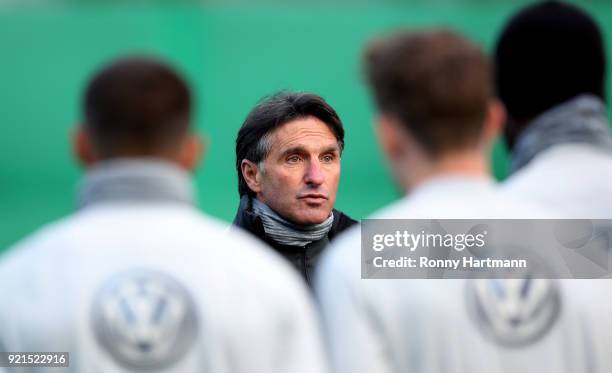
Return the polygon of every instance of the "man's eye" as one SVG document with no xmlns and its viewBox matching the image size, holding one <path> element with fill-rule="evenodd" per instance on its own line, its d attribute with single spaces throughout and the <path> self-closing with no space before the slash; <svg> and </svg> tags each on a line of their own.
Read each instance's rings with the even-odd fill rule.
<svg viewBox="0 0 612 373">
<path fill-rule="evenodd" d="M 336 158 L 333 155 L 329 154 L 322 157 L 322 159 L 323 162 L 328 162 L 328 163 L 333 161 Z"/>
<path fill-rule="evenodd" d="M 301 161 L 301 157 L 300 157 L 297 155 L 292 155 L 287 158 L 287 162 L 290 163 L 297 163 Z"/>
</svg>

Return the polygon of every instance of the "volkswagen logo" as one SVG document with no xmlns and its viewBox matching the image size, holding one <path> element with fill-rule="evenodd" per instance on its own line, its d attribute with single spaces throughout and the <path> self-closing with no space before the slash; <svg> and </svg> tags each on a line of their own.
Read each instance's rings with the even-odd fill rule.
<svg viewBox="0 0 612 373">
<path fill-rule="evenodd" d="M 150 270 L 131 270 L 111 277 L 105 281 L 95 296 L 92 309 L 92 325 L 99 344 L 120 364 L 128 368 L 138 370 L 151 370 L 169 367 L 183 356 L 195 340 L 198 328 L 196 309 L 193 300 L 183 285 L 167 274 Z"/>
<path fill-rule="evenodd" d="M 556 282 L 545 279 L 527 279 L 489 279 L 471 280 L 467 282 L 467 299 L 468 309 L 473 321 L 485 336 L 502 345 L 519 347 L 537 341 L 545 335 L 552 327 L 559 316 L 561 305 L 561 297 Z"/>
</svg>

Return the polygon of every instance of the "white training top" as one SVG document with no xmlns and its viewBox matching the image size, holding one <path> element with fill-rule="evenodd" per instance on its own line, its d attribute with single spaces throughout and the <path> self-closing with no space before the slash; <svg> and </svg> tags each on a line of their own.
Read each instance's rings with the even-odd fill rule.
<svg viewBox="0 0 612 373">
<path fill-rule="evenodd" d="M 186 204 L 163 202 L 152 203 L 108 201 L 94 204 L 42 230 L 10 250 L 0 261 L 0 351 L 29 352 L 70 352 L 70 368 L 49 368 L 39 371 L 104 373 L 146 371 L 167 372 L 264 373 L 311 373 L 326 372 L 317 316 L 307 290 L 295 273 L 285 262 L 257 241 L 240 232 L 225 233 L 222 225 Z"/>
<path fill-rule="evenodd" d="M 337 373 L 395 373 L 540 372 L 612 372 L 612 317 L 612 298 L 607 295 L 605 286 L 593 285 L 592 281 L 565 280 L 561 281 L 533 280 L 401 280 L 361 279 L 361 240 L 359 228 L 354 228 L 336 240 L 322 261 L 315 285 L 326 330 L 333 371 Z M 543 217 L 547 214 L 516 201 L 500 198 L 492 181 L 459 176 L 445 176 L 426 182 L 408 197 L 375 214 L 372 218 L 439 219 L 533 218 Z"/>
<path fill-rule="evenodd" d="M 550 148 L 537 155 L 534 159 L 501 184 L 501 189 L 504 194 L 536 203 L 548 209 L 553 209 L 560 216 L 577 219 L 612 219 L 612 153 L 588 144 L 561 144 Z"/>
</svg>

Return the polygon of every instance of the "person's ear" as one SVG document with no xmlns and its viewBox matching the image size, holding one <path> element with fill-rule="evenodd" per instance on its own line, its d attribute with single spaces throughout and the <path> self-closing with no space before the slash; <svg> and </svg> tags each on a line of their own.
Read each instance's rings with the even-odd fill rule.
<svg viewBox="0 0 612 373">
<path fill-rule="evenodd" d="M 502 131 L 506 122 L 506 111 L 504 106 L 498 99 L 494 99 L 489 102 L 485 119 L 482 138 L 484 146 L 490 146 L 497 137 Z"/>
<path fill-rule="evenodd" d="M 388 159 L 393 160 L 400 158 L 404 152 L 404 144 L 402 140 L 405 137 L 395 120 L 388 116 L 381 113 L 376 120 L 376 131 L 379 143 L 384 154 Z"/>
<path fill-rule="evenodd" d="M 241 163 L 241 169 L 242 175 L 249 188 L 256 194 L 262 191 L 261 184 L 261 171 L 258 166 L 258 165 L 251 161 L 244 158 Z"/>
<path fill-rule="evenodd" d="M 184 140 L 182 145 L 180 151 L 178 158 L 178 162 L 181 167 L 188 171 L 194 171 L 198 165 L 204 154 L 206 146 L 206 140 L 201 138 L 194 134 L 188 134 Z"/>
<path fill-rule="evenodd" d="M 83 125 L 79 125 L 72 133 L 72 148 L 74 157 L 76 158 L 80 165 L 86 168 L 91 166 L 93 164 L 98 160 L 92 139 L 90 134 L 87 130 Z"/>
</svg>

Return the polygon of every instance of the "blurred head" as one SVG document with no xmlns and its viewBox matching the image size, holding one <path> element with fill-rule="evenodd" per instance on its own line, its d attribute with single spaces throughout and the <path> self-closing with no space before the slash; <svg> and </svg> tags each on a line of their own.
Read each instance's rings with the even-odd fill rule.
<svg viewBox="0 0 612 373">
<path fill-rule="evenodd" d="M 324 99 L 314 94 L 306 93 L 281 92 L 261 102 L 250 112 L 238 133 L 236 141 L 236 165 L 238 176 L 240 196 L 247 195 L 257 198 L 286 219 L 298 224 L 308 225 L 321 223 L 329 217 L 334 206 L 340 175 L 340 158 L 344 144 L 344 132 L 341 121 L 334 109 L 326 103 Z"/>
<path fill-rule="evenodd" d="M 530 120 L 549 109 L 580 94 L 589 93 L 604 99 L 605 69 L 606 63 L 602 35 L 595 21 L 587 14 L 574 5 L 553 1 L 548 1 L 528 6 L 513 16 L 505 26 L 500 36 L 495 50 L 496 80 L 498 95 L 505 105 L 508 112 L 508 122 L 506 128 L 506 139 L 511 148 L 514 144 L 515 140 Z"/>
<path fill-rule="evenodd" d="M 365 69 L 379 112 L 377 127 L 380 142 L 396 176 L 405 189 L 418 171 L 443 160 L 458 159 L 464 154 L 473 154 L 486 158 L 488 148 L 498 131 L 503 120 L 503 107 L 492 98 L 492 79 L 488 61 L 481 49 L 452 31 L 439 30 L 422 32 L 400 32 L 373 42 L 365 52 Z"/>
<path fill-rule="evenodd" d="M 191 118 L 191 94 L 185 81 L 169 66 L 150 58 L 125 58 L 116 61 L 105 67 L 95 75 L 86 88 L 83 100 L 83 113 L 84 121 L 76 133 L 74 141 L 76 155 L 85 166 L 104 160 L 115 158 L 162 158 L 176 163 L 186 169 L 191 170 L 196 166 L 200 153 L 200 142 L 189 130 Z"/>
</svg>

